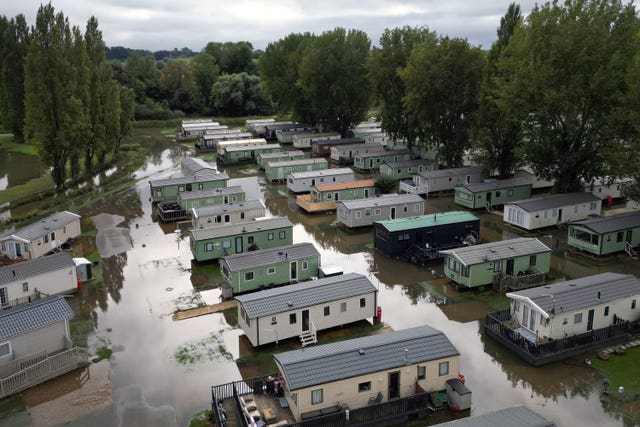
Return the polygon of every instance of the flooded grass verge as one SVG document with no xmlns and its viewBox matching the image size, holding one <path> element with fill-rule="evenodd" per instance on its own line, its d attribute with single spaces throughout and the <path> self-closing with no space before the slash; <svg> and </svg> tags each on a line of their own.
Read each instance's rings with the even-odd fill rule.
<svg viewBox="0 0 640 427">
<path fill-rule="evenodd" d="M 174 360 L 179 364 L 185 366 L 193 366 L 207 361 L 211 361 L 223 358 L 223 359 L 232 360 L 232 355 L 226 351 L 224 344 L 218 332 L 213 332 L 203 339 L 196 341 L 188 342 L 178 347 L 173 356 Z"/>
</svg>

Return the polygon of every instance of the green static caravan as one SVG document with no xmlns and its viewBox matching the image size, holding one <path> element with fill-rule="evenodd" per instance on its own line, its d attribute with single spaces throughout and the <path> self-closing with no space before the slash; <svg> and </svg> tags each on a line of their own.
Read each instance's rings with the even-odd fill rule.
<svg viewBox="0 0 640 427">
<path fill-rule="evenodd" d="M 222 188 L 189 192 L 179 193 L 177 196 L 177 202 L 184 210 L 189 211 L 194 208 L 222 205 L 237 202 L 245 201 L 245 194 L 243 188 L 240 186 L 231 186 Z"/>
<path fill-rule="evenodd" d="M 194 230 L 189 231 L 191 253 L 198 262 L 216 259 L 228 255 L 247 252 L 260 249 L 265 249 L 288 245 L 292 245 L 292 224 L 287 218 L 281 217 L 265 218 L 240 224 L 206 229 Z"/>
<path fill-rule="evenodd" d="M 316 171 L 323 170 L 328 168 L 328 162 L 324 159 L 303 159 L 299 160 L 274 162 L 268 162 L 265 166 L 265 176 L 268 181 L 285 181 L 288 175 L 292 173 Z"/>
<path fill-rule="evenodd" d="M 152 202 L 163 202 L 176 201 L 178 193 L 212 189 L 226 187 L 229 177 L 226 173 L 222 173 L 196 176 L 192 177 L 184 177 L 154 180 L 149 181 L 151 198 Z"/>
<path fill-rule="evenodd" d="M 599 218 L 597 218 L 569 223 L 567 244 L 579 249 L 599 256 L 612 254 L 617 252 L 626 251 L 631 254 L 633 253 L 633 248 L 637 248 L 640 243 L 640 212 L 630 212 Z"/>
<path fill-rule="evenodd" d="M 413 175 L 424 172 L 433 170 L 437 167 L 437 163 L 435 163 L 431 160 L 425 159 L 418 159 L 416 160 L 407 160 L 396 162 L 392 162 L 381 164 L 379 167 L 380 174 L 391 178 L 395 180 L 407 179 L 412 177 Z"/>
<path fill-rule="evenodd" d="M 311 148 L 312 143 L 319 140 L 336 140 L 341 139 L 340 133 L 334 132 L 326 132 L 320 133 L 317 132 L 313 133 L 301 133 L 293 135 L 292 145 L 297 148 Z"/>
<path fill-rule="evenodd" d="M 281 151 L 269 153 L 262 153 L 258 155 L 256 161 L 260 169 L 265 169 L 266 164 L 269 162 L 277 162 L 286 161 L 301 160 L 305 159 L 305 153 L 300 150 L 290 150 L 286 151 Z"/>
<path fill-rule="evenodd" d="M 230 147 L 224 147 L 221 155 L 217 156 L 217 161 L 222 164 L 228 165 L 232 164 L 251 163 L 256 162 L 257 156 L 263 153 L 273 153 L 281 151 L 281 146 L 278 144 L 257 144 L 253 145 Z"/>
<path fill-rule="evenodd" d="M 455 187 L 455 203 L 471 209 L 490 208 L 514 201 L 531 198 L 532 186 L 528 180 L 521 178 L 512 178 L 509 179 L 472 184 L 466 184 Z"/>
<path fill-rule="evenodd" d="M 219 262 L 221 272 L 234 294 L 242 293 L 311 279 L 319 277 L 320 254 L 312 243 L 300 243 L 296 244 L 265 249 L 222 257 Z"/>
<path fill-rule="evenodd" d="M 397 162 L 411 160 L 412 154 L 409 150 L 403 149 L 398 150 L 388 150 L 377 152 L 357 154 L 354 158 L 354 168 L 356 168 L 365 171 L 370 171 L 377 170 L 381 164 L 393 162 Z"/>
<path fill-rule="evenodd" d="M 519 277 L 531 277 L 535 276 L 543 282 L 545 277 L 539 277 L 549 272 L 551 255 L 551 249 L 535 238 L 518 238 L 442 251 L 439 253 L 444 256 L 444 274 L 459 286 L 470 288 L 495 284 L 499 285 L 504 282 L 515 281 Z"/>
</svg>

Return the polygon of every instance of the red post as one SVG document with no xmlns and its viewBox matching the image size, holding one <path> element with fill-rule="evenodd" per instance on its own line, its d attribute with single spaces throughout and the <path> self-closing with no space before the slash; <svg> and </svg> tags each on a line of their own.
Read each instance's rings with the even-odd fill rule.
<svg viewBox="0 0 640 427">
<path fill-rule="evenodd" d="M 82 283 L 81 279 L 78 278 L 77 281 L 77 291 L 80 292 L 82 291 Z"/>
<path fill-rule="evenodd" d="M 611 195 L 610 194 L 607 198 L 607 206 L 610 207 L 612 206 L 613 199 Z"/>
<path fill-rule="evenodd" d="M 374 319 L 374 323 L 376 323 L 376 324 L 381 322 L 382 310 L 383 309 L 379 306 L 378 306 L 376 311 L 376 315 Z"/>
</svg>

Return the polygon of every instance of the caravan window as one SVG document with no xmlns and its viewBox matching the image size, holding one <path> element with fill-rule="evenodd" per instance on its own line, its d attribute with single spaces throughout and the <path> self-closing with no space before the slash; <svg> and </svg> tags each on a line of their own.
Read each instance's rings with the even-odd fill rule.
<svg viewBox="0 0 640 427">
<path fill-rule="evenodd" d="M 12 354 L 10 342 L 5 342 L 1 344 L 0 345 L 0 358 L 3 358 L 11 355 Z"/>
</svg>

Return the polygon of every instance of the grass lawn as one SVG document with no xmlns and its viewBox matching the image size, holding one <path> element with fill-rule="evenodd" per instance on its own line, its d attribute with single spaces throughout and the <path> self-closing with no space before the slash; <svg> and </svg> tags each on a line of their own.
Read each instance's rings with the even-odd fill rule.
<svg viewBox="0 0 640 427">
<path fill-rule="evenodd" d="M 592 367 L 596 369 L 603 377 L 609 380 L 611 393 L 617 393 L 618 386 L 623 386 L 625 390 L 625 396 L 631 397 L 640 395 L 640 347 L 635 347 L 626 351 L 624 355 L 619 356 L 614 354 L 610 355 L 609 360 L 605 361 L 598 358 L 592 358 Z"/>
</svg>

